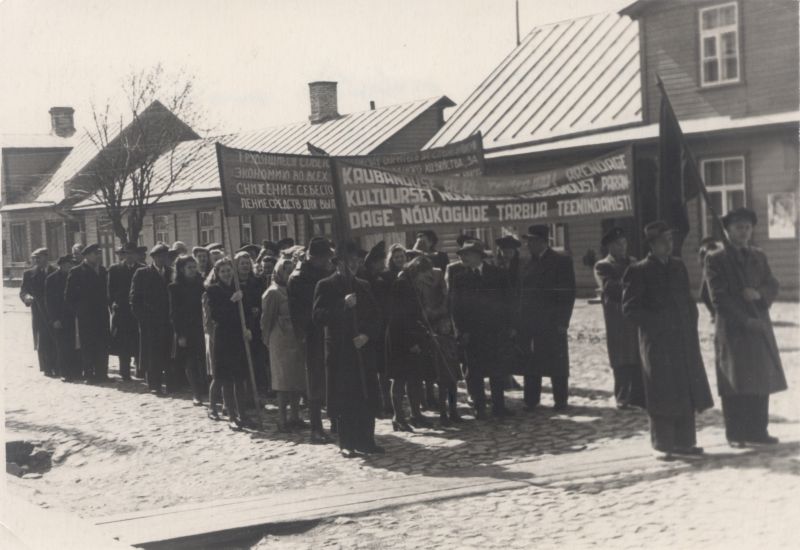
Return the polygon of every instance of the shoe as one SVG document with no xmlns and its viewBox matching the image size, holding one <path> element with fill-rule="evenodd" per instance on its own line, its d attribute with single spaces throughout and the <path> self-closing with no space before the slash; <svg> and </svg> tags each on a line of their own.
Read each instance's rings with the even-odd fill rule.
<svg viewBox="0 0 800 550">
<path fill-rule="evenodd" d="M 704 453 L 703 448 L 695 446 L 685 448 L 676 448 L 673 450 L 673 454 L 679 457 L 684 458 L 697 458 L 701 457 Z"/>
<path fill-rule="evenodd" d="M 218 411 L 213 410 L 209 410 L 207 413 L 208 418 L 212 420 L 217 421 L 221 420 L 221 418 L 217 412 Z"/>
<path fill-rule="evenodd" d="M 297 419 L 293 420 L 289 420 L 288 422 L 288 426 L 292 428 L 303 429 L 308 429 L 310 425 L 309 423 L 301 419 Z"/>
<path fill-rule="evenodd" d="M 406 432 L 413 433 L 414 429 L 405 421 L 392 421 L 392 425 L 393 431 L 398 432 Z"/>
<path fill-rule="evenodd" d="M 538 404 L 534 405 L 529 405 L 527 404 L 523 406 L 523 411 L 527 413 L 534 413 L 538 407 Z"/>
<path fill-rule="evenodd" d="M 615 407 L 619 410 L 628 410 L 632 407 L 627 403 L 617 403 Z"/>
<path fill-rule="evenodd" d="M 309 439 L 311 444 L 326 444 L 330 442 L 330 438 L 324 431 L 316 430 L 312 430 L 311 434 Z"/>
<path fill-rule="evenodd" d="M 408 423 L 412 426 L 416 428 L 428 428 L 432 427 L 430 421 L 426 418 L 422 416 L 417 417 L 412 417 Z"/>
<path fill-rule="evenodd" d="M 348 459 L 355 458 L 357 455 L 355 450 L 351 449 L 341 449 L 340 452 L 341 456 Z"/>
<path fill-rule="evenodd" d="M 457 411 L 450 411 L 449 416 L 450 422 L 455 423 L 462 423 L 465 421 L 464 420 Z"/>
<path fill-rule="evenodd" d="M 514 411 L 508 409 L 504 407 L 505 408 L 499 409 L 493 409 L 492 411 L 492 415 L 498 418 L 502 418 L 511 417 L 515 415 Z"/>
<path fill-rule="evenodd" d="M 556 404 L 553 406 L 553 410 L 558 412 L 562 412 L 567 410 L 569 409 L 569 405 L 565 403 L 559 403 L 561 404 Z"/>
<path fill-rule="evenodd" d="M 197 398 L 194 398 L 192 402 L 193 406 L 203 406 L 203 401 Z"/>
<path fill-rule="evenodd" d="M 657 451 L 658 450 L 654 451 L 654 456 L 657 460 L 667 462 L 674 461 L 675 457 L 669 452 Z"/>
<path fill-rule="evenodd" d="M 439 422 L 441 426 L 450 426 L 451 422 L 447 414 L 445 413 L 440 413 Z"/>
<path fill-rule="evenodd" d="M 376 444 L 363 448 L 356 449 L 360 452 L 364 454 L 385 454 L 386 451 L 383 447 Z"/>
<path fill-rule="evenodd" d="M 476 420 L 485 420 L 488 418 L 485 409 L 480 408 L 482 409 L 476 409 L 475 412 L 475 416 Z"/>
<path fill-rule="evenodd" d="M 152 389 L 148 391 L 150 392 L 148 393 L 158 396 L 162 393 L 160 391 L 155 389 Z"/>
<path fill-rule="evenodd" d="M 728 444 L 731 448 L 738 449 L 743 449 L 747 447 L 746 443 L 744 441 L 734 440 L 730 440 L 729 439 Z"/>
<path fill-rule="evenodd" d="M 779 443 L 779 439 L 772 436 L 766 435 L 764 437 L 752 440 L 747 440 L 744 442 L 746 445 L 761 446 L 770 446 L 775 445 Z"/>
</svg>

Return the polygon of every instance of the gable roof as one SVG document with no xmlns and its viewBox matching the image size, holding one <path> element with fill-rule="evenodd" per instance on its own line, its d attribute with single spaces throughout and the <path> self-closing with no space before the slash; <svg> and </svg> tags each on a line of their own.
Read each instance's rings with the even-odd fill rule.
<svg viewBox="0 0 800 550">
<path fill-rule="evenodd" d="M 610 128 L 642 123 L 641 85 L 638 22 L 616 13 L 606 13 L 535 27 L 523 40 L 454 112 L 425 148 L 442 146 L 468 137 L 479 130 L 482 134 L 486 151 L 563 138 L 569 135 L 590 133 Z"/>
<path fill-rule="evenodd" d="M 169 191 L 169 195 L 162 198 L 158 203 L 199 198 L 212 198 L 220 195 L 220 185 L 215 143 L 219 142 L 229 147 L 274 153 L 309 155 L 308 142 L 334 156 L 356 156 L 370 154 L 425 112 L 434 107 L 441 109 L 455 105 L 446 95 L 349 114 L 321 123 L 302 122 L 258 131 L 226 135 L 180 143 L 171 154 L 164 154 L 154 166 L 154 192 L 167 184 L 171 160 L 174 164 L 193 155 L 194 160 L 184 169 Z M 76 204 L 76 208 L 97 207 L 97 201 L 92 198 L 88 198 Z"/>
</svg>

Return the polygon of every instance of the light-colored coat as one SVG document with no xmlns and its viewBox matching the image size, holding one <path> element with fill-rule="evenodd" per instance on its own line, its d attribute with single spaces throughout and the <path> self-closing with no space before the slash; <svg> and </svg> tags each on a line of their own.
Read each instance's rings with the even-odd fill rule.
<svg viewBox="0 0 800 550">
<path fill-rule="evenodd" d="M 611 368 L 616 368 L 640 364 L 638 333 L 637 326 L 631 321 L 624 318 L 622 311 L 622 278 L 625 271 L 636 259 L 632 257 L 617 259 L 610 255 L 595 264 L 594 273 L 598 285 L 602 290 L 602 303 L 606 328 L 607 349 Z"/>
<path fill-rule="evenodd" d="M 306 390 L 306 379 L 305 364 L 306 360 L 305 347 L 296 337 L 289 310 L 289 301 L 286 287 L 272 283 L 262 295 L 261 334 L 264 345 L 268 348 L 270 363 L 271 383 L 273 391 L 292 391 L 301 392 Z"/>
</svg>

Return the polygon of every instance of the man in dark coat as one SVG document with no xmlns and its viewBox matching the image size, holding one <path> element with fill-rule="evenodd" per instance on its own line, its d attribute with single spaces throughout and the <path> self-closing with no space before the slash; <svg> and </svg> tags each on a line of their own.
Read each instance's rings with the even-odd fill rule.
<svg viewBox="0 0 800 550">
<path fill-rule="evenodd" d="M 109 308 L 111 312 L 111 354 L 118 356 L 120 377 L 124 380 L 131 380 L 130 370 L 132 358 L 137 358 L 139 345 L 138 338 L 138 324 L 130 308 L 129 298 L 132 279 L 135 272 L 145 265 L 138 262 L 138 247 L 133 243 L 127 243 L 116 251 L 122 260 L 108 269 L 108 294 Z"/>
<path fill-rule="evenodd" d="M 312 443 L 324 443 L 330 441 L 323 429 L 321 413 L 325 392 L 324 329 L 314 324 L 312 314 L 315 288 L 318 282 L 331 274 L 331 258 L 332 254 L 330 242 L 322 237 L 313 237 L 309 243 L 306 260 L 290 275 L 287 286 L 290 314 L 295 334 L 302 340 L 306 350 L 307 394 Z"/>
<path fill-rule="evenodd" d="M 24 272 L 19 295 L 24 304 L 31 309 L 34 349 L 37 351 L 40 371 L 47 376 L 52 377 L 57 375 L 57 360 L 55 354 L 55 343 L 52 330 L 48 322 L 45 301 L 45 282 L 47 277 L 57 269 L 49 264 L 49 251 L 45 248 L 39 248 L 33 252 L 31 257 L 34 266 Z"/>
<path fill-rule="evenodd" d="M 786 389 L 787 385 L 768 309 L 777 296 L 779 284 L 772 274 L 765 253 L 749 243 L 757 220 L 753 210 L 741 208 L 731 212 L 722 219 L 731 244 L 713 252 L 706 257 L 706 277 L 715 314 L 715 341 L 718 390 L 721 397 L 727 437 L 732 446 L 739 447 L 749 444 L 776 444 L 778 440 L 768 434 L 769 395 Z"/>
<path fill-rule="evenodd" d="M 576 284 L 572 259 L 553 250 L 549 245 L 549 227 L 545 225 L 532 225 L 523 237 L 527 242 L 531 257 L 522 274 L 522 303 L 520 326 L 532 353 L 530 369 L 524 380 L 524 397 L 527 411 L 532 411 L 540 403 L 543 375 L 551 378 L 555 410 L 565 410 L 568 405 L 568 395 L 569 359 L 567 334 L 576 297 Z"/>
<path fill-rule="evenodd" d="M 48 276 L 45 283 L 45 300 L 48 318 L 54 338 L 57 355 L 56 369 L 62 381 L 69 382 L 80 378 L 81 373 L 80 362 L 80 357 L 75 348 L 75 324 L 74 313 L 67 308 L 65 301 L 65 291 L 69 271 L 76 265 L 76 261 L 70 254 L 59 258 L 57 264 L 59 269 Z"/>
<path fill-rule="evenodd" d="M 433 263 L 434 267 L 438 268 L 445 271 L 450 261 L 446 252 L 435 250 L 438 243 L 438 236 L 434 230 L 427 229 L 417 232 L 416 239 L 413 249 L 427 255 Z"/>
<path fill-rule="evenodd" d="M 594 267 L 595 278 L 602 293 L 602 303 L 606 329 L 607 351 L 614 378 L 614 391 L 617 407 L 625 410 L 631 406 L 640 408 L 644 407 L 645 402 L 639 351 L 638 328 L 632 321 L 625 319 L 622 313 L 622 278 L 626 269 L 638 260 L 627 254 L 628 242 L 624 231 L 620 228 L 612 228 L 603 237 L 600 245 L 608 250 L 608 255 L 596 263 Z"/>
<path fill-rule="evenodd" d="M 697 329 L 698 309 L 690 289 L 687 269 L 681 260 L 670 256 L 673 246 L 671 231 L 665 222 L 657 221 L 645 226 L 645 236 L 651 251 L 645 259 L 631 265 L 623 275 L 623 315 L 639 327 L 640 354 L 642 359 L 647 411 L 650 416 L 651 443 L 661 459 L 671 459 L 673 454 L 686 457 L 694 457 L 703 454 L 702 448 L 696 446 L 695 413 L 713 407 L 713 402 L 701 355 Z"/>
<path fill-rule="evenodd" d="M 476 240 L 468 240 L 458 251 L 463 267 L 451 272 L 450 293 L 452 318 L 458 335 L 458 339 L 464 350 L 467 386 L 474 405 L 476 418 L 484 420 L 486 400 L 484 388 L 484 378 L 489 377 L 493 415 L 501 418 L 513 414 L 505 407 L 504 392 L 507 374 L 497 360 L 498 349 L 511 330 L 511 316 L 505 300 L 506 278 L 498 268 L 484 261 L 487 256 L 482 243 Z"/>
<path fill-rule="evenodd" d="M 169 385 L 176 379 L 170 371 L 173 364 L 171 360 L 172 332 L 170 323 L 168 286 L 172 278 L 172 270 L 168 265 L 171 250 L 164 244 L 159 242 L 150 251 L 152 262 L 151 266 L 140 267 L 133 275 L 129 296 L 131 310 L 139 325 L 140 352 L 139 357 L 151 393 L 161 395 L 162 382 L 166 373 L 167 393 L 177 389 Z"/>
<path fill-rule="evenodd" d="M 80 352 L 83 374 L 89 383 L 108 381 L 109 327 L 109 317 L 107 295 L 107 272 L 101 264 L 102 260 L 100 245 L 95 243 L 88 245 L 82 249 L 83 262 L 69 271 L 65 291 L 65 304 L 68 310 L 74 312 L 76 318 L 75 335 L 77 348 Z"/>
<path fill-rule="evenodd" d="M 346 457 L 354 457 L 356 452 L 367 453 L 381 453 L 385 451 L 374 442 L 375 418 L 379 409 L 379 390 L 374 358 L 374 343 L 380 335 L 380 312 L 367 282 L 354 276 L 367 252 L 360 250 L 352 241 L 339 244 L 336 253 L 336 271 L 316 284 L 313 305 L 313 321 L 316 326 L 324 329 L 328 414 L 336 420 L 341 452 Z"/>
</svg>

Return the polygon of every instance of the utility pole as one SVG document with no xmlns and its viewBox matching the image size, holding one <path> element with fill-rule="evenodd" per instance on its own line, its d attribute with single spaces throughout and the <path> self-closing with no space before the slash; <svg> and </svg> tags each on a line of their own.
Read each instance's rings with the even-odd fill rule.
<svg viewBox="0 0 800 550">
<path fill-rule="evenodd" d="M 520 44 L 520 35 L 519 12 L 519 0 L 515 0 L 515 11 L 516 33 L 516 45 L 519 46 Z"/>
</svg>

